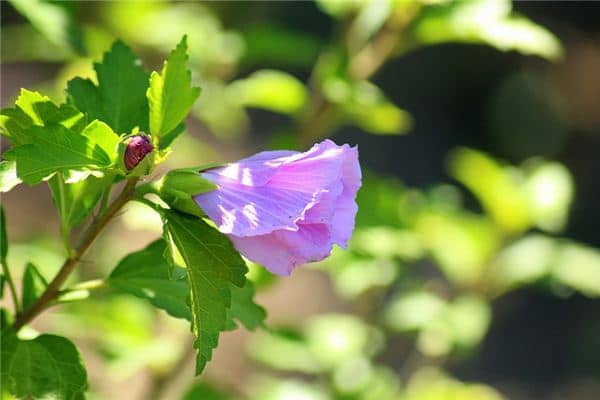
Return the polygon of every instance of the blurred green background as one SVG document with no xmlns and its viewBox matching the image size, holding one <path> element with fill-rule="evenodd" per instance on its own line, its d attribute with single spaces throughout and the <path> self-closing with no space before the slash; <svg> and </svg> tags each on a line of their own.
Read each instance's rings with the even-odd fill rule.
<svg viewBox="0 0 600 400">
<path fill-rule="evenodd" d="M 37 0 L 13 0 L 1 2 L 2 107 L 11 106 L 21 87 L 38 90 L 61 102 L 66 81 L 75 76 L 93 76 L 92 64 L 119 37 L 138 53 L 147 69 L 155 69 L 184 34 L 188 35 L 193 80 L 204 89 L 189 118 L 187 134 L 178 139 L 166 168 L 234 160 L 263 149 L 292 148 L 303 150 L 325 137 L 358 145 L 364 174 L 356 230 L 348 251 L 337 251 L 323 263 L 297 269 L 290 278 L 277 279 L 255 265 L 250 270 L 258 290 L 258 301 L 268 310 L 268 330 L 252 333 L 240 330 L 222 335 L 218 351 L 205 374 L 194 380 L 189 327 L 137 299 L 103 291 L 44 315 L 32 326 L 71 337 L 81 350 L 90 375 L 91 399 L 430 400 L 544 399 L 595 400 L 600 398 L 600 206 L 597 174 L 600 165 L 600 4 L 591 2 L 511 2 L 503 0 L 330 0 L 287 2 L 61 2 Z M 10 261 L 18 278 L 30 261 L 51 277 L 64 256 L 56 236 L 58 226 L 46 188 L 22 188 L 3 196 L 11 242 Z M 107 274 L 123 254 L 148 244 L 160 231 L 160 223 L 142 206 L 131 206 L 99 241 L 78 271 L 80 278 L 93 279 Z"/>
</svg>

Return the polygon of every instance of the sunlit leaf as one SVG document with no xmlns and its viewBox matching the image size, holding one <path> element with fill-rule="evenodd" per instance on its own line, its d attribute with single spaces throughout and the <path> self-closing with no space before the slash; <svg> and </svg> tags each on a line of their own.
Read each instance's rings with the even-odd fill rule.
<svg viewBox="0 0 600 400">
<path fill-rule="evenodd" d="M 16 163 L 14 160 L 8 161 L 9 160 L 0 161 L 0 192 L 4 193 L 9 191 L 17 185 L 23 181 L 17 176 Z"/>
<path fill-rule="evenodd" d="M 14 146 L 31 143 L 33 139 L 27 131 L 32 125 L 41 126 L 59 124 L 77 133 L 79 133 L 86 125 L 86 119 L 84 115 L 73 107 L 65 104 L 58 106 L 53 103 L 48 97 L 36 92 L 29 91 L 22 88 L 20 94 L 15 103 L 16 108 L 7 108 L 2 110 L 0 114 L 0 128 L 2 128 L 2 134 L 9 137 Z"/>
<path fill-rule="evenodd" d="M 469 213 L 451 213 L 430 211 L 420 215 L 416 226 L 425 246 L 431 253 L 446 276 L 454 283 L 464 285 L 473 284 L 480 279 L 486 265 L 492 258 L 500 246 L 500 233 L 491 221 L 485 217 Z"/>
<path fill-rule="evenodd" d="M 262 108 L 273 111 L 288 114 L 292 114 L 298 111 L 304 106 L 307 96 L 307 91 L 303 84 L 296 78 L 282 71 L 270 70 L 260 70 L 243 79 L 235 81 L 227 88 L 231 96 L 243 106 Z"/>
<path fill-rule="evenodd" d="M 432 368 L 422 368 L 415 373 L 410 379 L 402 396 L 403 400 L 421 400 L 425 399 L 438 400 L 446 399 L 459 400 L 503 400 L 504 398 L 497 391 L 490 387 L 482 384 L 461 382 L 451 378 L 439 370 Z"/>
<path fill-rule="evenodd" d="M 473 149 L 459 148 L 451 152 L 449 167 L 451 175 L 475 194 L 485 209 L 500 227 L 510 233 L 518 233 L 529 227 L 531 223 L 526 196 L 518 177 L 508 169 L 501 166 L 489 156 Z"/>
<path fill-rule="evenodd" d="M 32 126 L 27 130 L 27 134 L 31 139 L 32 143 L 15 147 L 4 153 L 5 158 L 17 161 L 17 176 L 30 186 L 38 182 L 58 171 L 64 171 L 72 169 L 80 169 L 93 168 L 100 169 L 110 166 L 113 161 L 109 155 L 95 142 L 82 135 L 77 134 L 61 125 L 51 125 L 46 127 Z"/>
<path fill-rule="evenodd" d="M 392 300 L 385 310 L 384 315 L 384 320 L 387 326 L 399 332 L 411 331 L 420 329 L 424 327 L 440 315 L 442 311 L 446 306 L 446 302 L 438 296 L 426 291 L 417 291 L 410 293 L 405 293 Z"/>
<path fill-rule="evenodd" d="M 193 104 L 200 94 L 200 88 L 191 86 L 191 73 L 187 66 L 188 57 L 187 52 L 187 40 L 185 36 L 181 41 L 165 63 L 161 74 L 153 72 L 150 78 L 150 86 L 147 91 L 147 95 L 150 113 L 150 132 L 160 137 L 166 135 L 178 126 L 184 119 L 190 110 Z"/>
<path fill-rule="evenodd" d="M 23 15 L 27 18 L 36 29 L 47 38 L 54 43 L 64 48 L 68 48 L 78 53 L 83 53 L 82 35 L 76 19 L 76 3 L 59 2 L 44 0 L 9 0 L 12 5 Z"/>
<path fill-rule="evenodd" d="M 429 44 L 448 42 L 458 42 L 487 44 L 501 50 L 515 50 L 525 54 L 537 55 L 552 60 L 556 60 L 562 56 L 563 50 L 559 41 L 551 32 L 524 17 L 517 15 L 511 11 L 511 2 L 507 0 L 455 0 L 442 4 L 428 6 L 412 27 L 412 34 L 418 43 Z"/>
<path fill-rule="evenodd" d="M 568 216 L 569 209 L 574 196 L 574 189 L 573 178 L 567 169 L 562 165 L 558 163 L 546 163 L 536 167 L 529 174 L 525 183 L 530 212 L 536 225 L 547 231 L 557 231 L 561 229 L 565 226 Z"/>
<path fill-rule="evenodd" d="M 325 389 L 315 384 L 311 384 L 304 381 L 291 379 L 282 380 L 270 379 L 266 378 L 259 381 L 255 386 L 250 396 L 250 400 L 284 400 L 291 399 L 314 400 L 327 400 L 331 398 Z"/>
<path fill-rule="evenodd" d="M 600 251 L 594 248 L 574 243 L 564 242 L 555 255 L 554 264 L 552 274 L 558 281 L 577 290 L 590 297 L 596 297 L 600 296 Z"/>
<path fill-rule="evenodd" d="M 307 373 L 317 373 L 323 370 L 322 366 L 308 347 L 304 339 L 299 333 L 282 330 L 277 330 L 268 332 L 261 332 L 252 338 L 251 346 L 249 346 L 250 355 L 256 360 L 272 368 L 285 371 L 297 371 Z"/>
<path fill-rule="evenodd" d="M 553 239 L 540 235 L 528 235 L 512 243 L 503 249 L 498 255 L 493 265 L 493 272 L 496 288 L 496 290 L 501 291 L 509 290 L 520 285 L 530 283 L 542 278 L 549 273 L 556 255 L 557 245 Z"/>
<path fill-rule="evenodd" d="M 305 334 L 307 344 L 314 356 L 324 367 L 331 368 L 337 366 L 354 357 L 365 356 L 369 357 L 375 354 L 379 349 L 379 339 L 378 332 L 353 315 L 333 314 L 321 315 L 310 320 L 306 327 Z"/>
</svg>

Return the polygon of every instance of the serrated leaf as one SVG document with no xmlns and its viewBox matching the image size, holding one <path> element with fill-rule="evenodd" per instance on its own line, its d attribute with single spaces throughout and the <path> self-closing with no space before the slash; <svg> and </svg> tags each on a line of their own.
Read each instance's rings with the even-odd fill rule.
<svg viewBox="0 0 600 400">
<path fill-rule="evenodd" d="M 16 163 L 17 162 L 13 161 L 4 160 L 0 162 L 0 192 L 3 193 L 10 191 L 14 187 L 20 183 L 21 183 L 21 179 L 18 178 L 16 168 Z"/>
<path fill-rule="evenodd" d="M 148 104 L 146 98 L 146 91 L 148 87 L 148 73 L 141 67 L 141 63 L 128 46 L 120 41 L 116 41 L 109 51 L 105 53 L 102 62 L 93 64 L 97 74 L 98 86 L 94 85 L 90 80 L 78 78 L 71 80 L 68 84 L 67 91 L 69 102 L 75 105 L 78 109 L 87 114 L 90 119 L 98 119 L 106 123 L 118 134 L 129 133 L 136 125 L 143 131 L 148 131 Z"/>
<path fill-rule="evenodd" d="M 231 294 L 232 298 L 231 302 L 231 306 L 228 312 L 228 329 L 233 329 L 237 328 L 236 320 L 245 326 L 249 330 L 253 330 L 264 325 L 264 321 L 266 317 L 266 312 L 264 308 L 254 302 L 254 296 L 255 292 L 253 283 L 251 281 L 247 280 L 243 288 L 235 287 L 236 286 L 231 287 Z"/>
<path fill-rule="evenodd" d="M 128 255 L 120 261 L 109 277 L 108 282 L 111 287 L 120 290 L 149 301 L 156 307 L 164 310 L 174 317 L 191 320 L 191 312 L 187 302 L 189 295 L 189 287 L 184 275 L 183 279 L 170 279 L 169 272 L 170 266 L 163 256 L 166 246 L 164 240 L 157 240 L 141 250 Z"/>
<path fill-rule="evenodd" d="M 77 23 L 75 16 L 76 3 L 50 1 L 44 0 L 9 0 L 16 10 L 28 19 L 37 30 L 54 44 L 67 48 L 80 54 L 84 53 L 82 39 L 83 35 Z"/>
<path fill-rule="evenodd" d="M 66 338 L 54 335 L 44 334 L 32 340 L 20 340 L 13 332 L 4 330 L 2 334 L 1 343 L 1 383 L 3 393 L 6 392 L 18 398 L 53 399 L 64 399 L 68 400 L 83 399 L 84 394 L 88 387 L 86 371 L 76 347 Z"/>
<path fill-rule="evenodd" d="M 171 53 L 160 74 L 155 71 L 151 74 L 150 83 L 147 94 L 150 116 L 150 132 L 159 137 L 167 135 L 179 125 L 187 115 L 193 104 L 200 94 L 200 88 L 191 86 L 191 73 L 187 66 L 187 43 L 185 35 L 181 41 Z"/>
<path fill-rule="evenodd" d="M 176 247 L 185 265 L 190 289 L 192 317 L 192 329 L 196 337 L 194 346 L 198 351 L 196 369 L 197 374 L 201 373 L 207 362 L 211 359 L 212 349 L 217 346 L 219 333 L 227 328 L 227 312 L 231 305 L 231 289 L 233 285 L 243 287 L 245 283 L 246 265 L 227 237 L 211 227 L 200 218 L 190 217 L 171 211 L 164 211 L 163 218 L 165 223 L 166 239 L 172 242 L 168 247 Z"/>
<path fill-rule="evenodd" d="M 59 124 L 78 133 L 84 128 L 87 122 L 84 114 L 72 107 L 66 104 L 58 106 L 51 101 L 48 97 L 36 92 L 29 91 L 22 88 L 20 94 L 15 103 L 16 107 L 1 110 L 0 127 L 2 130 L 2 134 L 10 138 L 14 146 L 30 143 L 34 140 L 29 135 L 27 131 L 32 125 L 43 126 L 53 124 Z"/>
<path fill-rule="evenodd" d="M 48 284 L 46 280 L 34 264 L 28 263 L 26 266 L 22 283 L 22 305 L 24 309 L 28 309 L 40 296 L 46 288 Z"/>
<path fill-rule="evenodd" d="M 4 153 L 5 158 L 17 161 L 17 175 L 24 182 L 31 185 L 37 183 L 56 172 L 74 169 L 106 168 L 112 164 L 112 158 L 99 146 L 98 141 L 93 141 L 68 129 L 61 125 L 50 125 L 45 127 L 33 126 L 26 130 L 27 134 L 31 139 L 33 143 L 18 146 Z"/>
</svg>

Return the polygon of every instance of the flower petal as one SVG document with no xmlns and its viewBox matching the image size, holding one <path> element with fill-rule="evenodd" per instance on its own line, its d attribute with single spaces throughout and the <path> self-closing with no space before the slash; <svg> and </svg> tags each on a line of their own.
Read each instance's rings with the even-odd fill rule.
<svg viewBox="0 0 600 400">
<path fill-rule="evenodd" d="M 286 276 L 297 266 L 301 264 L 322 260 L 330 254 L 332 248 L 332 244 L 328 227 L 323 224 L 299 224 L 300 228 L 296 231 L 277 231 L 269 234 L 250 237 L 229 236 L 236 247 L 247 258 L 260 264 L 275 274 Z"/>
<path fill-rule="evenodd" d="M 324 141 L 305 153 L 294 154 L 269 161 L 264 159 L 265 154 L 251 161 L 258 171 L 243 172 L 251 167 L 244 167 L 242 163 L 232 164 L 228 167 L 212 170 L 201 175 L 218 185 L 218 189 L 195 197 L 196 202 L 217 225 L 221 232 L 238 236 L 253 236 L 266 234 L 278 230 L 298 230 L 297 222 L 302 221 L 305 212 L 319 202 L 320 196 L 340 179 L 343 163 L 343 148 L 330 141 Z"/>
</svg>

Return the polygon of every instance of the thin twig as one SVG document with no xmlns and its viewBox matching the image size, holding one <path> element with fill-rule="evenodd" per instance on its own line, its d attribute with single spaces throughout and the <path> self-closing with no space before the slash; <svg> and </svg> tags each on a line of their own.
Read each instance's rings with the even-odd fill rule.
<svg viewBox="0 0 600 400">
<path fill-rule="evenodd" d="M 71 256 L 66 259 L 59 271 L 36 302 L 22 314 L 17 317 L 13 328 L 17 331 L 33 319 L 53 301 L 60 293 L 60 289 L 68 277 L 75 268 L 81 258 L 106 225 L 114 216 L 119 211 L 122 206 L 130 200 L 137 182 L 139 178 L 132 178 L 127 183 L 120 194 L 106 210 L 106 212 L 98 216 L 85 232 L 80 242 Z"/>
<path fill-rule="evenodd" d="M 8 282 L 9 288 L 14 305 L 16 311 L 19 312 L 21 308 L 16 289 L 10 270 L 5 259 L 2 259 L 1 263 L 4 276 L 6 281 Z M 2 239 L 6 241 L 6 238 Z"/>
</svg>

